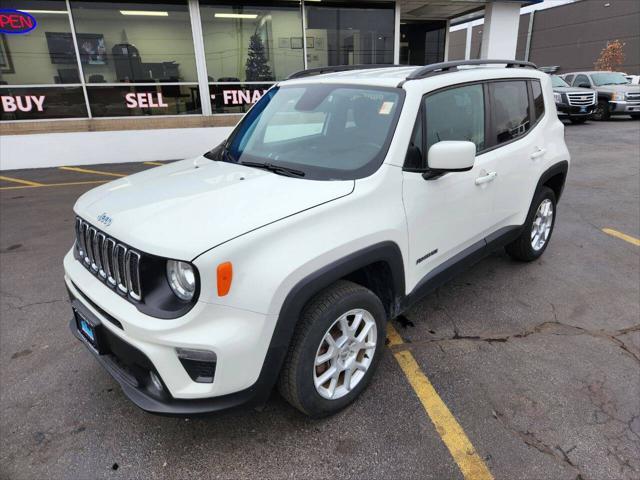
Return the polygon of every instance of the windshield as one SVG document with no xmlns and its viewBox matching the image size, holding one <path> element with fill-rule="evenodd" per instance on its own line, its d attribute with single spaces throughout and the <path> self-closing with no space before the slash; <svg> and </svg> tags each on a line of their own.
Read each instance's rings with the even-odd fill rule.
<svg viewBox="0 0 640 480">
<path fill-rule="evenodd" d="M 609 72 L 605 73 L 597 73 L 591 74 L 592 79 L 595 85 L 599 86 L 608 85 L 613 85 L 628 84 L 629 82 L 623 74 L 616 72 Z"/>
<path fill-rule="evenodd" d="M 552 82 L 552 86 L 555 87 L 569 87 L 569 85 L 560 77 L 553 75 L 552 77 L 551 75 Z"/>
<path fill-rule="evenodd" d="M 384 159 L 401 109 L 403 94 L 402 89 L 323 84 L 275 87 L 268 91 L 234 130 L 226 145 L 227 154 L 223 160 L 240 163 L 261 163 L 272 168 L 276 166 L 284 167 L 304 173 L 304 178 L 325 180 L 362 178 L 376 171 Z"/>
</svg>

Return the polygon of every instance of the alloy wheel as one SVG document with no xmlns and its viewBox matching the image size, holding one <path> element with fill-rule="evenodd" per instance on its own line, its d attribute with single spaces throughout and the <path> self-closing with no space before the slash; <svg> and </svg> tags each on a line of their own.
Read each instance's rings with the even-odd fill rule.
<svg viewBox="0 0 640 480">
<path fill-rule="evenodd" d="M 553 223 L 554 208 L 551 200 L 547 198 L 541 202 L 536 212 L 532 226 L 531 233 L 531 245 L 534 251 L 538 251 L 542 249 L 548 241 Z"/>
<path fill-rule="evenodd" d="M 353 309 L 340 316 L 326 332 L 317 350 L 313 370 L 314 382 L 317 392 L 326 399 L 333 400 L 343 397 L 353 390 L 364 377 L 373 360 L 377 342 L 377 331 L 375 319 L 371 313 L 363 309 Z"/>
</svg>

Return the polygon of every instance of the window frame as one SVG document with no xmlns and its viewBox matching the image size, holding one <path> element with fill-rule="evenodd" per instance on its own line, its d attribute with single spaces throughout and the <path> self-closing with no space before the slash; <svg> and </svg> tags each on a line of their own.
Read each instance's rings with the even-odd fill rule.
<svg viewBox="0 0 640 480">
<path fill-rule="evenodd" d="M 451 85 L 428 92 L 421 97 L 419 110 L 413 125 L 411 136 L 412 137 L 416 127 L 416 124 L 424 113 L 424 104 L 428 96 L 452 89 L 479 84 L 483 86 L 484 102 L 484 112 L 485 120 L 484 124 L 485 144 L 485 148 L 476 152 L 476 157 L 508 145 L 514 142 L 519 141 L 529 135 L 547 115 L 546 98 L 541 84 L 540 79 L 531 77 L 515 77 L 512 78 L 487 79 L 467 82 Z M 522 135 L 506 142 L 498 143 L 493 140 L 493 133 L 495 133 L 495 124 L 494 113 L 492 109 L 488 108 L 491 103 L 492 98 L 490 84 L 501 82 L 516 82 L 519 81 L 524 81 L 526 85 L 529 110 L 529 120 L 531 127 Z M 402 170 L 412 173 L 450 173 L 437 171 L 428 167 L 428 153 L 425 149 L 426 145 L 426 118 L 422 116 L 422 139 L 423 163 L 424 167 L 419 169 L 415 168 L 406 167 L 406 152 Z M 539 81 L 545 104 L 544 114 L 536 119 L 532 85 L 532 81 Z"/>
<path fill-rule="evenodd" d="M 418 121 L 422 119 L 422 146 L 423 168 L 418 169 L 414 168 L 406 167 L 406 153 L 405 156 L 405 161 L 403 164 L 403 171 L 418 173 L 439 172 L 439 170 L 430 169 L 428 163 L 428 151 L 426 151 L 427 140 L 426 136 L 427 130 L 427 122 L 425 114 L 425 108 L 426 99 L 430 96 L 450 90 L 469 86 L 478 85 L 482 85 L 483 95 L 484 123 L 484 129 L 485 143 L 486 144 L 489 124 L 490 120 L 490 114 L 487 108 L 487 100 L 488 88 L 485 80 L 459 83 L 440 88 L 423 94 L 421 98 L 419 110 L 413 125 L 411 136 L 412 138 Z M 480 150 L 476 153 L 476 157 L 484 153 L 488 150 L 485 144 L 484 149 Z M 445 174 L 449 172 L 440 172 Z"/>
</svg>

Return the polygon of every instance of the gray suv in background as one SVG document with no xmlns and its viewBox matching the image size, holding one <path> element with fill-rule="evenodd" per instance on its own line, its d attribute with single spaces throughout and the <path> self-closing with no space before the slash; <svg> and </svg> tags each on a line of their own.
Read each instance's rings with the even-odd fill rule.
<svg viewBox="0 0 640 480">
<path fill-rule="evenodd" d="M 640 119 L 640 85 L 631 85 L 625 75 L 619 72 L 597 71 L 589 72 L 573 72 L 562 75 L 562 78 L 569 84 L 575 87 L 586 88 L 590 88 L 596 90 L 598 97 L 598 104 L 592 117 L 596 120 L 606 120 L 615 115 L 629 115 L 635 119 Z"/>
</svg>

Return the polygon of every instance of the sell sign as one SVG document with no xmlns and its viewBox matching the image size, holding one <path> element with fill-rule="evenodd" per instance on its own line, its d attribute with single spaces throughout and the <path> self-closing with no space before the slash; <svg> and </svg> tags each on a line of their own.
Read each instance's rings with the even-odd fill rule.
<svg viewBox="0 0 640 480">
<path fill-rule="evenodd" d="M 0 33 L 5 34 L 25 34 L 35 29 L 37 25 L 36 19 L 28 13 L 17 10 L 7 9 L 2 9 L 0 12 Z"/>
</svg>

